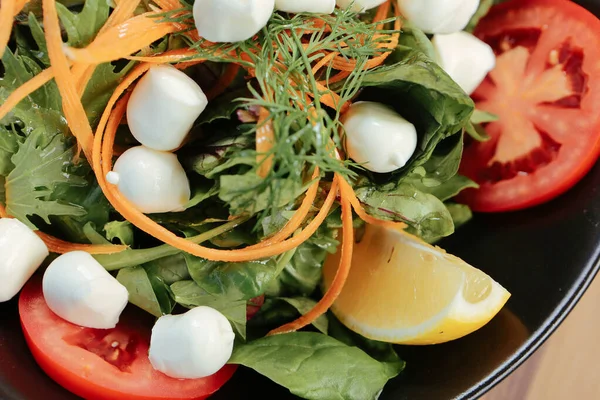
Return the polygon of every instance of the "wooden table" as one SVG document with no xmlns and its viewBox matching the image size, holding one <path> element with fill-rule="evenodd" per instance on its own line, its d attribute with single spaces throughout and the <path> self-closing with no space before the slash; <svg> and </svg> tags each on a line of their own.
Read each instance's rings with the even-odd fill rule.
<svg viewBox="0 0 600 400">
<path fill-rule="evenodd" d="M 600 399 L 600 275 L 566 320 L 540 350 L 512 375 L 487 395 L 482 400 L 591 400 Z"/>
</svg>

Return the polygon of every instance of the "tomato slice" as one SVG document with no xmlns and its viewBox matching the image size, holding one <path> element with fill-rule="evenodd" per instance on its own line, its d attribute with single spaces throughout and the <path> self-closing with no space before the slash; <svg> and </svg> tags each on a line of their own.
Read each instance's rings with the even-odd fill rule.
<svg viewBox="0 0 600 400">
<path fill-rule="evenodd" d="M 587 10 L 568 0 L 512 0 L 495 7 L 477 28 L 475 34 L 493 47 L 497 57 L 497 66 L 473 95 L 478 108 L 499 115 L 499 121 L 488 124 L 486 128 L 491 138 L 488 142 L 467 144 L 460 172 L 481 184 L 480 190 L 467 190 L 460 198 L 476 211 L 487 212 L 509 211 L 533 206 L 547 201 L 567 191 L 583 177 L 595 163 L 600 153 L 600 21 Z"/>
<path fill-rule="evenodd" d="M 153 369 L 148 358 L 149 341 L 153 318 L 134 309 L 128 308 L 122 316 L 121 321 L 115 329 L 103 330 L 85 328 L 74 325 L 60 318 L 48 308 L 42 294 L 41 277 L 37 276 L 31 279 L 22 291 L 19 300 L 19 312 L 24 335 L 31 351 L 38 364 L 55 381 L 73 393 L 88 400 L 144 400 L 205 399 L 228 381 L 236 370 L 236 366 L 228 365 L 210 377 L 194 380 L 181 380 L 171 378 Z"/>
</svg>

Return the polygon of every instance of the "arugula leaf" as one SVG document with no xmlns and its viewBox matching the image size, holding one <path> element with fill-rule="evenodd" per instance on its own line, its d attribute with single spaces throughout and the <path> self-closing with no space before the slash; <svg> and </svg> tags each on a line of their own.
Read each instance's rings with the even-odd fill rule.
<svg viewBox="0 0 600 400">
<path fill-rule="evenodd" d="M 250 97 L 251 93 L 245 85 L 244 87 L 228 92 L 218 97 L 209 103 L 206 109 L 201 115 L 196 123 L 197 125 L 204 124 L 208 124 L 223 119 L 230 120 L 234 112 L 244 104 L 238 100 L 241 99 Z"/>
<path fill-rule="evenodd" d="M 16 153 L 19 148 L 19 144 L 20 140 L 19 136 L 12 131 L 6 129 L 0 125 L 0 176 L 7 176 L 14 167 L 14 165 L 11 160 L 12 156 Z"/>
<path fill-rule="evenodd" d="M 56 83 L 52 80 L 28 96 L 17 105 L 11 111 L 4 119 L 0 121 L 0 125 L 7 125 L 20 121 L 24 126 L 24 132 L 28 134 L 35 129 L 44 130 L 50 138 L 56 133 L 67 134 L 68 128 L 61 111 L 62 107 L 61 99 Z M 41 69 L 34 59 L 24 56 L 16 56 L 7 48 L 2 59 L 2 64 L 4 68 L 4 75 L 0 80 L 0 103 L 4 102 L 13 91 L 39 73 Z"/>
<path fill-rule="evenodd" d="M 143 267 L 138 267 L 127 268 L 120 270 L 117 276 L 117 280 L 126 287 L 129 293 L 129 302 L 157 317 L 171 313 L 175 304 L 169 295 L 169 287 L 156 278 L 152 279 Z"/>
<path fill-rule="evenodd" d="M 172 283 L 170 288 L 174 296 L 175 301 L 185 307 L 192 308 L 199 306 L 209 306 L 221 312 L 230 322 L 237 335 L 244 340 L 246 336 L 246 308 L 247 302 L 244 300 L 232 301 L 228 298 L 223 296 L 216 296 L 209 293 L 196 284 L 194 281 L 186 280 Z"/>
<path fill-rule="evenodd" d="M 67 184 L 71 186 L 83 186 L 88 183 L 82 178 L 69 173 L 65 170 L 65 166 L 70 164 L 74 155 L 74 149 L 67 146 L 61 134 L 55 134 L 47 145 L 41 145 L 46 138 L 47 133 L 37 128 L 25 140 L 11 159 L 15 167 L 7 177 L 5 183 L 7 212 L 32 228 L 37 229 L 29 220 L 28 216 L 37 215 L 49 224 L 51 215 L 63 215 L 79 217 L 85 215 L 86 211 L 83 207 L 72 204 L 63 204 L 56 201 L 46 200 L 53 192 L 59 184 Z"/>
<path fill-rule="evenodd" d="M 444 139 L 462 131 L 468 124 L 475 107 L 471 99 L 438 65 L 422 52 L 418 50 L 399 47 L 389 58 L 391 65 L 373 70 L 367 73 L 362 83 L 365 88 L 361 96 L 361 100 L 371 100 L 389 104 L 415 125 L 419 134 L 419 141 L 417 150 L 410 163 L 395 174 L 403 174 L 427 162 L 438 144 Z"/>
<path fill-rule="evenodd" d="M 118 239 L 120 243 L 125 245 L 132 246 L 134 242 L 134 233 L 132 224 L 128 221 L 111 221 L 104 225 L 104 229 L 106 236 L 109 241 L 113 241 L 114 239 Z"/>
<path fill-rule="evenodd" d="M 290 390 L 290 392 L 300 397 L 311 400 L 330 400 L 334 399 L 355 400 L 364 400 L 377 399 L 387 381 L 398 374 L 403 369 L 400 362 L 394 370 L 372 358 L 358 348 L 349 346 L 335 339 L 319 333 L 305 332 L 297 332 L 267 337 L 235 347 L 229 363 L 243 365 L 252 369 Z"/>
<path fill-rule="evenodd" d="M 482 125 L 469 122 L 465 128 L 465 132 L 475 140 L 480 142 L 484 142 L 490 139 L 490 138 Z"/>
<path fill-rule="evenodd" d="M 57 11 L 62 25 L 67 33 L 68 39 L 67 43 L 71 46 L 85 46 L 89 44 L 107 20 L 110 9 L 108 0 L 86 0 L 80 13 L 73 13 L 63 4 L 57 3 Z"/>
</svg>

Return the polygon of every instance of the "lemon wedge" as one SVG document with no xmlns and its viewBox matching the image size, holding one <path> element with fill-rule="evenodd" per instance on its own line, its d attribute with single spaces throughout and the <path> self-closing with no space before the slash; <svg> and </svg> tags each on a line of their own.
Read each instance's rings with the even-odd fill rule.
<svg viewBox="0 0 600 400">
<path fill-rule="evenodd" d="M 332 307 L 332 311 L 343 324 L 354 331 L 370 339 L 401 344 L 421 345 L 442 343 L 463 337 L 487 324 L 502 308 L 510 297 L 510 293 L 486 274 L 440 248 L 432 246 L 409 234 L 381 227 L 368 225 L 360 241 L 355 245 L 351 271 L 344 289 Z M 327 259 L 324 268 L 324 283 L 326 290 L 335 276 L 340 257 L 339 252 Z"/>
</svg>

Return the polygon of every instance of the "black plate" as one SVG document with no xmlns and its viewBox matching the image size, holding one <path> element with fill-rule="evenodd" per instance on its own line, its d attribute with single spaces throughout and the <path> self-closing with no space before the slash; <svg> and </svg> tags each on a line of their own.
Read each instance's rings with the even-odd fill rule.
<svg viewBox="0 0 600 400">
<path fill-rule="evenodd" d="M 471 399 L 479 397 L 509 374 L 534 352 L 560 324 L 581 297 L 599 269 L 600 245 L 600 166 L 596 166 L 592 172 L 573 190 L 555 201 L 529 211 L 500 215 L 481 215 L 442 244 L 445 248 L 484 270 L 511 291 L 513 295 L 506 308 L 489 324 L 481 330 L 463 339 L 443 345 L 427 347 L 399 347 L 400 354 L 407 362 L 407 369 L 400 377 L 389 383 L 380 398 L 384 400 L 422 400 Z M 26 346 L 20 329 L 15 301 L 0 305 L 0 400 L 71 400 L 76 398 L 54 383 L 37 367 Z M 247 399 L 252 392 L 264 399 L 291 399 L 290 393 L 250 371 L 241 371 L 213 398 L 219 400 Z M 600 0 L 588 0 L 579 2 L 600 16 Z"/>
</svg>

